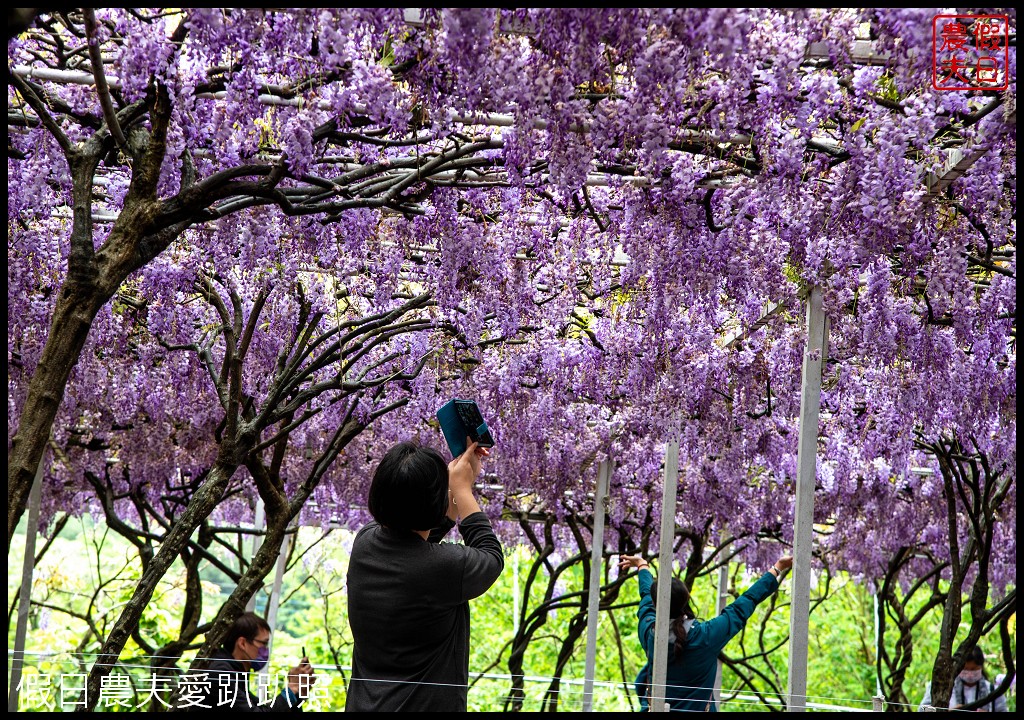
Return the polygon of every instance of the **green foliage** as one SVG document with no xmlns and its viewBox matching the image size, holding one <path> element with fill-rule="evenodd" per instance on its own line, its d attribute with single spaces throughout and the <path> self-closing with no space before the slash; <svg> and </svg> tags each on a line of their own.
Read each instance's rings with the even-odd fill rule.
<svg viewBox="0 0 1024 720">
<path fill-rule="evenodd" d="M 887 72 L 879 77 L 875 82 L 876 94 L 880 97 L 888 101 L 897 102 L 902 99 L 895 79 L 892 74 Z"/>
<path fill-rule="evenodd" d="M 75 696 L 69 689 L 80 687 L 102 639 L 134 592 L 141 573 L 141 565 L 133 547 L 86 515 L 68 523 L 35 568 L 32 592 L 33 607 L 29 617 L 21 708 L 27 711 L 48 710 L 47 699 L 60 701 L 62 686 L 69 702 Z M 176 638 L 180 620 L 179 611 L 184 595 L 184 571 L 177 562 L 159 584 L 153 600 L 140 620 L 140 634 L 155 647 Z M 124 691 L 112 691 L 119 679 L 111 680 L 111 697 L 126 695 L 123 701 L 127 706 L 114 704 L 101 710 L 121 711 L 135 708 L 141 700 L 137 688 L 145 674 L 147 660 L 135 640 L 130 639 L 113 674 L 123 679 L 131 677 Z M 14 539 L 8 562 L 8 605 L 12 608 L 19 590 L 25 536 L 19 533 Z M 8 629 L 8 646 L 14 646 L 17 613 L 11 613 Z"/>
<path fill-rule="evenodd" d="M 22 709 L 33 711 L 46 710 L 40 679 L 50 676 L 52 695 L 59 701 L 59 676 L 84 673 L 99 643 L 95 633 L 104 634 L 136 587 L 140 566 L 133 547 L 88 519 L 71 521 L 40 563 L 35 576 Z M 322 540 L 320 530 L 303 528 L 286 574 L 273 639 L 270 673 L 283 673 L 300 659 L 303 646 L 318 672 L 317 707 L 311 709 L 342 711 L 351 664 L 352 638 L 347 622 L 345 580 L 352 534 L 335 530 Z M 875 693 L 874 604 L 869 590 L 846 577 L 832 578 L 828 597 L 811 615 L 808 679 L 810 702 L 863 708 Z M 511 686 L 508 663 L 518 610 L 532 554 L 521 546 L 508 552 L 504 574 L 487 594 L 471 603 L 472 625 L 470 711 L 501 711 Z M 559 711 L 581 710 L 586 634 L 577 640 L 557 686 L 551 683 L 563 642 L 586 597 L 581 565 L 576 565 L 557 579 L 555 596 L 568 598 L 548 611 L 546 621 L 528 646 L 524 658 L 524 711 L 541 711 L 547 692 L 557 692 Z M 759 607 L 745 629 L 724 651 L 733 660 L 746 656 L 758 675 L 725 669 L 723 682 L 728 709 L 766 710 L 753 691 L 770 698 L 776 688 L 784 692 L 788 658 L 789 584 Z M 638 709 L 632 681 L 646 660 L 636 638 L 637 583 L 629 578 L 610 611 L 603 612 L 599 626 L 594 708 L 599 711 L 626 711 Z M 183 569 L 177 564 L 161 585 L 140 624 L 141 636 L 154 647 L 177 638 L 183 596 Z M 939 633 L 939 614 L 935 612 L 914 631 L 914 657 L 904 688 L 912 705 L 918 702 L 928 680 Z M 140 701 L 149 675 L 146 657 L 131 640 L 114 674 L 130 678 L 132 703 Z M 211 620 L 230 589 L 230 581 L 208 564 L 202 568 L 205 596 L 202 621 Z M 697 580 L 692 594 L 701 618 L 714 617 L 716 588 L 710 576 Z M 18 535 L 8 556 L 8 607 L 17 594 L 24 536 Z M 729 590 L 732 598 L 745 590 L 756 577 L 733 565 Z M 990 678 L 1002 671 L 996 636 L 984 641 Z M 527 615 L 540 606 L 547 581 L 541 576 L 527 599 Z M 257 612 L 268 614 L 268 587 L 257 596 Z M 134 708 L 100 704 L 99 711 L 125 711 Z M 8 645 L 14 645 L 14 613 L 8 628 Z M 186 669 L 194 650 L 178 664 Z M 611 569 L 604 582 L 615 578 L 617 570 Z M 966 607 L 963 634 L 971 617 Z M 763 657 L 756 657 L 761 651 L 779 646 Z"/>
</svg>

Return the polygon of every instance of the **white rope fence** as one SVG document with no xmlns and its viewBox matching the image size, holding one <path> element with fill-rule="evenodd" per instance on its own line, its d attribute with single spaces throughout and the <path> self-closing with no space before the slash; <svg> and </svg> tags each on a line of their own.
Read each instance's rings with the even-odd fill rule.
<svg viewBox="0 0 1024 720">
<path fill-rule="evenodd" d="M 510 684 L 517 678 L 509 673 L 471 672 L 469 685 L 351 677 L 351 666 L 318 663 L 313 665 L 318 675 L 317 682 L 308 688 L 308 709 L 340 702 L 339 692 L 344 692 L 352 680 L 441 687 L 467 687 L 472 707 L 489 701 L 495 706 L 506 703 L 513 691 L 519 694 L 514 701 L 530 707 L 557 699 L 558 709 L 565 711 L 582 711 L 584 679 L 557 677 L 558 687 L 552 688 L 553 676 L 525 675 L 518 677 L 522 688 L 514 689 Z M 85 652 L 47 652 L 25 651 L 22 657 L 27 661 L 32 657 L 45 661 L 56 671 L 61 664 L 75 664 L 77 672 L 40 673 L 32 664 L 25 667 L 38 671 L 26 673 L 22 679 L 23 697 L 20 710 L 63 708 L 81 704 L 79 694 L 84 689 L 87 669 L 93 666 L 87 659 L 98 654 Z M 101 687 L 99 705 L 141 708 L 155 697 L 155 693 L 172 691 L 171 678 L 164 674 L 162 686 L 158 688 L 154 667 L 139 660 L 184 662 L 180 656 L 143 655 L 133 657 L 130 662 L 118 662 L 109 664 L 125 673 L 106 676 L 111 679 Z M 880 698 L 856 698 L 807 694 L 805 706 L 812 710 L 847 712 L 870 712 L 876 709 L 901 707 L 908 710 L 917 710 L 917 704 L 880 703 Z M 594 708 L 610 710 L 634 710 L 638 702 L 631 682 L 594 681 Z M 743 688 L 722 689 L 723 699 L 718 703 L 720 708 L 737 711 L 762 709 L 767 705 L 784 706 L 784 693 L 764 692 L 756 695 Z M 262 679 L 259 687 L 269 689 L 272 699 L 286 682 L 287 669 L 270 676 L 274 683 L 268 687 Z M 175 665 L 162 670 L 180 678 L 203 678 L 203 671 L 187 674 Z M 135 707 L 125 704 L 126 694 L 144 695 L 144 702 Z M 150 683 L 128 680 L 129 671 L 137 671 L 133 676 L 151 674 Z M 706 689 L 693 686 L 666 684 L 663 689 Z M 72 683 L 71 687 L 65 686 L 65 679 Z M 17 654 L 8 650 L 9 658 Z M 51 681 L 59 677 L 58 686 Z"/>
</svg>

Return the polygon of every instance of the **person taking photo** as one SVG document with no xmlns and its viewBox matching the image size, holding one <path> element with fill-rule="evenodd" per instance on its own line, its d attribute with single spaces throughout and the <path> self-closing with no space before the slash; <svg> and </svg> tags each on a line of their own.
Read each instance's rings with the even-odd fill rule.
<svg viewBox="0 0 1024 720">
<path fill-rule="evenodd" d="M 488 451 L 467 439 L 468 450 L 447 465 L 435 450 L 404 441 L 389 450 L 377 466 L 369 491 L 368 508 L 374 519 L 359 531 L 354 540 L 347 577 L 349 620 L 354 642 L 352 675 L 346 701 L 346 711 L 418 711 L 463 712 L 467 710 L 470 633 L 470 600 L 484 594 L 503 571 L 503 549 L 474 495 L 473 487 Z M 457 522 L 464 544 L 439 542 Z"/>
</svg>

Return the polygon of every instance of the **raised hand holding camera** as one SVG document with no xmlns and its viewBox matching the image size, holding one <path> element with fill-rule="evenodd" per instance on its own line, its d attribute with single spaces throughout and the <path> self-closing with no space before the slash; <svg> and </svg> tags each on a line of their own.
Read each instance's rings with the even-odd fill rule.
<svg viewBox="0 0 1024 720">
<path fill-rule="evenodd" d="M 470 438 L 465 437 L 466 450 L 448 464 L 450 500 L 448 514 L 449 518 L 453 520 L 481 511 L 473 491 L 474 485 L 482 470 L 482 464 L 483 458 L 489 456 L 489 450 L 481 447 Z"/>
<path fill-rule="evenodd" d="M 495 442 L 488 426 L 484 420 L 477 404 L 474 400 L 453 399 L 440 408 L 436 414 L 439 423 L 453 457 L 458 457 L 465 453 L 469 442 L 475 442 L 478 446 L 486 448 L 494 446 Z"/>
</svg>

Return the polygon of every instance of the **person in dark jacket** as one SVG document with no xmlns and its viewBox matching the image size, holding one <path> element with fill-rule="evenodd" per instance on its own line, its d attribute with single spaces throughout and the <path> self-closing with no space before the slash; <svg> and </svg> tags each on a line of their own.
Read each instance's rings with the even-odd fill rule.
<svg viewBox="0 0 1024 720">
<path fill-rule="evenodd" d="M 224 639 L 221 650 L 214 654 L 208 667 L 198 673 L 188 692 L 183 692 L 177 707 L 182 710 L 207 710 L 228 709 L 247 712 L 301 712 L 301 704 L 316 679 L 307 657 L 289 671 L 287 686 L 271 703 L 260 705 L 257 696 L 248 691 L 248 675 L 250 670 L 260 671 L 269 661 L 270 626 L 263 618 L 251 612 L 245 612 L 235 620 Z"/>
<path fill-rule="evenodd" d="M 708 621 L 697 620 L 692 609 L 688 591 L 680 580 L 672 578 L 669 636 L 665 640 L 669 645 L 665 697 L 672 711 L 718 711 L 713 697 L 718 655 L 726 645 L 744 626 L 758 604 L 778 590 L 780 575 L 792 566 L 792 556 L 783 556 L 740 597 L 722 611 L 718 617 Z M 635 679 L 642 712 L 648 710 L 654 650 L 656 581 L 649 571 L 647 561 L 638 556 L 620 556 L 620 570 L 637 569 L 640 599 L 638 611 L 638 635 L 648 661 Z"/>
<path fill-rule="evenodd" d="M 368 507 L 375 520 L 359 530 L 352 547 L 347 578 L 349 621 L 354 641 L 352 674 L 346 700 L 346 711 L 467 711 L 470 628 L 469 600 L 484 594 L 503 571 L 503 549 L 475 498 L 473 486 L 488 451 L 467 440 L 468 450 L 448 465 L 436 451 L 405 441 L 388 450 L 376 469 L 369 492 Z M 456 522 L 465 544 L 440 543 Z"/>
</svg>

